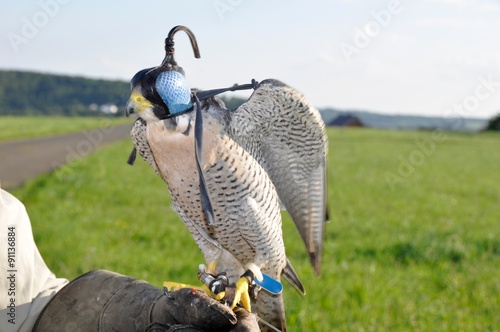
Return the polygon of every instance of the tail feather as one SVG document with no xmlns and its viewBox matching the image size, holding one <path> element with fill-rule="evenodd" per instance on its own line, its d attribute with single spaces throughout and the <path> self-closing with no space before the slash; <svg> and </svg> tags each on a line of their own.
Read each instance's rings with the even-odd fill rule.
<svg viewBox="0 0 500 332">
<path fill-rule="evenodd" d="M 256 302 L 252 306 L 252 310 L 255 311 L 260 319 L 259 324 L 261 331 L 265 332 L 286 331 L 285 311 L 282 294 L 277 295 L 273 295 L 261 289 L 257 296 Z M 266 324 L 272 325 L 275 329 L 274 329 Z M 266 322 L 267 323 L 263 323 L 262 320 Z"/>
<path fill-rule="evenodd" d="M 296 273 L 290 261 L 287 259 L 287 263 L 282 273 L 282 275 L 294 288 L 299 294 L 303 295 L 307 294 L 304 287 Z"/>
</svg>

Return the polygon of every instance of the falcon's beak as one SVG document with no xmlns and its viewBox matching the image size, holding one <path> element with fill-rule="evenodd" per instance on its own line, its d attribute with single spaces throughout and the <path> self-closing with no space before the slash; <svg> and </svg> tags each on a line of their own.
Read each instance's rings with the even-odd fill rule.
<svg viewBox="0 0 500 332">
<path fill-rule="evenodd" d="M 131 105 L 130 100 L 129 100 L 126 105 L 126 115 L 127 117 L 131 115 L 133 113 L 135 113 L 135 109 L 133 105 Z"/>
</svg>

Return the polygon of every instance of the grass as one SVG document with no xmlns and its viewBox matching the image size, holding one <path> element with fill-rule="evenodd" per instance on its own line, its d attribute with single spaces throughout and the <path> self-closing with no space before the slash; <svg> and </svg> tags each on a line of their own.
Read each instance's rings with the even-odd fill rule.
<svg viewBox="0 0 500 332">
<path fill-rule="evenodd" d="M 0 141 L 35 138 L 45 136 L 70 133 L 79 131 L 104 127 L 114 124 L 125 124 L 131 121 L 123 118 L 93 117 L 70 117 L 42 116 L 38 117 L 34 116 L 0 116 Z"/>
<path fill-rule="evenodd" d="M 328 224 L 324 247 L 323 272 L 320 278 L 315 277 L 297 233 L 289 219 L 284 220 L 285 242 L 288 254 L 308 291 L 303 299 L 285 282 L 285 297 L 289 331 L 498 331 L 500 324 L 500 227 L 500 171 L 499 134 L 442 134 L 438 140 L 436 133 L 369 130 L 330 130 L 329 179 L 329 198 L 332 221 Z M 166 186 L 141 159 L 131 168 L 125 162 L 132 144 L 126 139 L 78 161 L 71 167 L 41 177 L 14 192 L 26 205 L 31 218 L 36 241 L 47 264 L 57 275 L 71 279 L 91 269 L 104 268 L 145 280 L 159 287 L 164 279 L 196 283 L 196 268 L 203 258 L 181 221 L 171 209 Z"/>
</svg>

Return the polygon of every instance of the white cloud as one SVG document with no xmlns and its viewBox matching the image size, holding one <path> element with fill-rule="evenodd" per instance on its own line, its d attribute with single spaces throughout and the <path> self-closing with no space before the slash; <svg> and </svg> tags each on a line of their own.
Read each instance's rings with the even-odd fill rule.
<svg viewBox="0 0 500 332">
<path fill-rule="evenodd" d="M 324 52 L 320 52 L 318 55 L 319 60 L 331 65 L 340 66 L 345 65 L 345 59 L 337 57 L 332 54 Z"/>
<path fill-rule="evenodd" d="M 459 29 L 464 29 L 477 28 L 483 26 L 489 25 L 488 21 L 481 19 L 458 18 L 444 17 L 430 17 L 428 18 L 423 18 L 415 20 L 415 25 L 421 27 L 441 27 Z"/>
<path fill-rule="evenodd" d="M 426 0 L 429 2 L 455 7 L 462 11 L 467 10 L 473 10 L 478 11 L 483 13 L 500 12 L 500 3 L 494 0 L 490 1 L 491 0 L 479 0 L 481 1 L 475 0 Z"/>
<path fill-rule="evenodd" d="M 478 10 L 481 12 L 487 13 L 496 12 L 500 12 L 500 3 L 496 3 L 491 2 L 493 3 L 489 3 L 481 5 Z"/>
<path fill-rule="evenodd" d="M 415 38 L 407 35 L 405 35 L 398 33 L 393 32 L 389 32 L 388 34 L 389 40 L 393 43 L 399 44 L 402 43 L 413 43 L 415 42 Z"/>
<path fill-rule="evenodd" d="M 463 9 L 466 7 L 475 6 L 476 4 L 476 0 L 429 0 L 427 1 L 439 3 L 452 6 L 455 6 L 462 10 Z"/>
</svg>

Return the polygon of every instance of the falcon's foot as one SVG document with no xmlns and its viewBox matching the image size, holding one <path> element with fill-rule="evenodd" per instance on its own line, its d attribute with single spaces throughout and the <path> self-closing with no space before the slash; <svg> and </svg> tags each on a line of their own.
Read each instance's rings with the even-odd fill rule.
<svg viewBox="0 0 500 332">
<path fill-rule="evenodd" d="M 168 291 L 172 291 L 177 290 L 184 288 L 196 289 L 197 290 L 202 291 L 214 299 L 218 301 L 221 301 L 225 296 L 225 292 L 223 291 L 216 294 L 210 290 L 210 288 L 204 284 L 200 286 L 196 286 L 188 284 L 180 283 L 176 282 L 164 281 L 163 285 Z"/>
<path fill-rule="evenodd" d="M 232 310 L 240 301 L 242 305 L 247 311 L 251 312 L 250 295 L 249 290 L 253 290 L 253 294 L 255 297 L 255 283 L 254 279 L 260 280 L 264 279 L 259 267 L 252 263 L 250 263 L 245 266 L 247 270 L 236 283 L 236 290 L 234 298 L 231 306 Z"/>
<path fill-rule="evenodd" d="M 250 312 L 251 312 L 251 308 L 249 290 L 249 286 L 253 280 L 250 276 L 246 276 L 247 272 L 236 282 L 236 289 L 234 299 L 231 305 L 231 309 L 235 308 L 237 304 L 241 302 L 243 308 Z"/>
<path fill-rule="evenodd" d="M 220 301 L 224 299 L 226 295 L 225 288 L 228 284 L 227 278 L 224 273 L 215 274 L 215 270 L 218 262 L 210 262 L 206 268 L 204 264 L 200 264 L 199 269 L 198 277 L 204 284 L 200 286 L 195 286 L 187 284 L 175 282 L 166 281 L 162 284 L 168 291 L 177 290 L 183 288 L 187 288 L 196 289 L 204 292 L 211 297 L 218 301 Z"/>
</svg>

